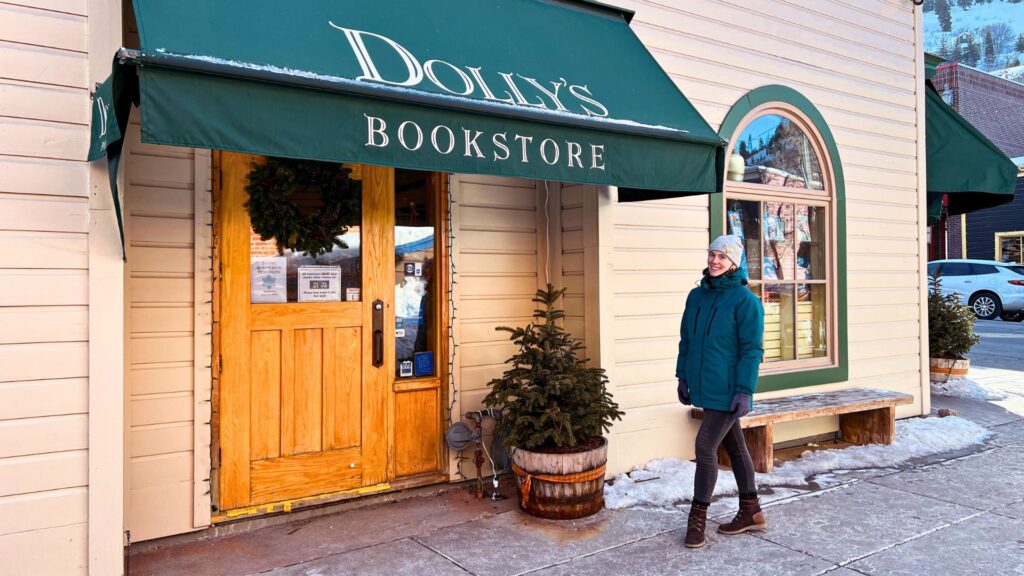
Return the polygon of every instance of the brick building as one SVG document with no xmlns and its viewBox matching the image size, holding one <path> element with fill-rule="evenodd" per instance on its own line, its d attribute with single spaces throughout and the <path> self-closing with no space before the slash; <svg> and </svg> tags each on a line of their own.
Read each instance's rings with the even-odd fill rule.
<svg viewBox="0 0 1024 576">
<path fill-rule="evenodd" d="M 949 104 L 1022 168 L 1013 203 L 950 217 L 945 216 L 931 228 L 929 252 L 929 259 L 952 258 L 1009 259 L 1020 261 L 1020 247 L 1024 233 L 1024 84 L 996 77 L 959 63 L 947 63 L 939 66 L 931 81 L 937 90 Z"/>
</svg>

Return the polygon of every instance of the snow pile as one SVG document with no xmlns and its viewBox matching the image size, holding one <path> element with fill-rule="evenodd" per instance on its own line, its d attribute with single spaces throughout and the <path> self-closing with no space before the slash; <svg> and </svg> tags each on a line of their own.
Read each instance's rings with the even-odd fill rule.
<svg viewBox="0 0 1024 576">
<path fill-rule="evenodd" d="M 961 379 L 957 380 L 950 380 L 946 382 L 931 382 L 931 390 L 934 395 L 973 399 L 984 400 L 1003 400 L 1008 397 L 1004 394 L 988 389 L 974 381 L 966 379 Z"/>
<path fill-rule="evenodd" d="M 820 474 L 846 470 L 893 467 L 914 458 L 958 450 L 983 442 L 990 433 L 974 422 L 958 417 L 941 418 L 918 418 L 897 422 L 896 436 L 893 445 L 876 444 L 837 449 L 804 452 L 799 459 L 785 463 L 770 473 L 756 475 L 757 486 L 807 486 L 809 478 Z M 693 478 L 696 467 L 694 463 L 675 459 L 658 459 L 650 461 L 643 469 L 635 469 L 627 474 L 619 474 L 605 490 L 605 505 L 612 509 L 640 506 L 671 508 L 693 498 Z M 725 495 L 738 493 L 735 481 L 730 471 L 720 471 L 714 495 Z"/>
</svg>

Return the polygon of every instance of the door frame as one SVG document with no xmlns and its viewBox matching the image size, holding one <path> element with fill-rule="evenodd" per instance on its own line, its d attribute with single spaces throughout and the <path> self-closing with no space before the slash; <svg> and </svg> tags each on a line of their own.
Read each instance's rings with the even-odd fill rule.
<svg viewBox="0 0 1024 576">
<path fill-rule="evenodd" d="M 213 509 L 211 524 L 252 516 L 292 510 L 360 497 L 366 495 L 446 482 L 450 480 L 448 450 L 442 436 L 453 415 L 448 413 L 451 406 L 451 350 L 454 338 L 450 242 L 451 216 L 449 202 L 449 177 L 447 173 L 431 172 L 436 219 L 435 266 L 436 297 L 434 302 L 435 334 L 435 377 L 398 381 L 395 376 L 396 364 L 393 352 L 395 317 L 394 301 L 390 299 L 385 316 L 385 341 L 392 343 L 386 348 L 385 367 L 381 371 L 387 378 L 384 416 L 387 440 L 384 446 L 383 478 L 378 482 L 358 488 L 302 498 L 228 510 L 221 510 L 220 470 L 222 465 L 220 436 L 221 428 L 221 412 L 222 340 L 225 336 L 222 321 L 224 213 L 221 196 L 222 172 L 222 152 L 213 149 L 211 163 L 212 259 L 213 281 L 210 287 L 210 301 L 212 305 L 212 328 L 209 336 L 212 352 L 211 372 L 210 465 L 210 499 Z M 396 471 L 396 399 L 400 393 L 437 389 L 439 394 L 437 472 L 398 477 Z M 391 187 L 388 210 L 391 215 L 389 225 L 394 228 L 394 168 L 361 164 L 362 172 L 388 172 L 388 178 L 375 180 Z M 390 233 L 384 253 L 394 253 L 394 235 Z M 363 300 L 368 307 L 372 300 L 367 298 Z"/>
</svg>

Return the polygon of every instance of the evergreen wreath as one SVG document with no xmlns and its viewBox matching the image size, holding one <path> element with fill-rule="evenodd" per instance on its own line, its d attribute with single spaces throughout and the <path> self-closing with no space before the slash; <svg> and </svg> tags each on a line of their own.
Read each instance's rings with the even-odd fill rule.
<svg viewBox="0 0 1024 576">
<path fill-rule="evenodd" d="M 337 246 L 343 249 L 349 247 L 338 238 L 345 234 L 361 213 L 361 182 L 350 178 L 351 170 L 335 163 L 270 157 L 265 164 L 254 164 L 249 176 L 249 183 L 246 187 L 249 197 L 245 204 L 250 215 L 252 228 L 264 241 L 275 238 L 279 253 L 287 249 L 297 252 L 305 252 L 314 257 L 330 252 Z M 291 196 L 295 191 L 302 189 L 320 190 L 323 206 L 304 216 Z"/>
</svg>

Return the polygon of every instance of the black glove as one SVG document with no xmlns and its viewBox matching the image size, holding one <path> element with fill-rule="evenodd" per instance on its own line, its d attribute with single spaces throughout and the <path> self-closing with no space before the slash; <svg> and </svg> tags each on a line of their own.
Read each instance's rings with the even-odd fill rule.
<svg viewBox="0 0 1024 576">
<path fill-rule="evenodd" d="M 687 385 L 684 379 L 679 378 L 678 381 L 677 392 L 678 398 L 681 403 L 685 405 L 690 405 L 691 403 Z"/>
<path fill-rule="evenodd" d="M 734 394 L 730 410 L 735 414 L 738 419 L 746 415 L 750 412 L 751 396 L 743 393 Z"/>
</svg>

